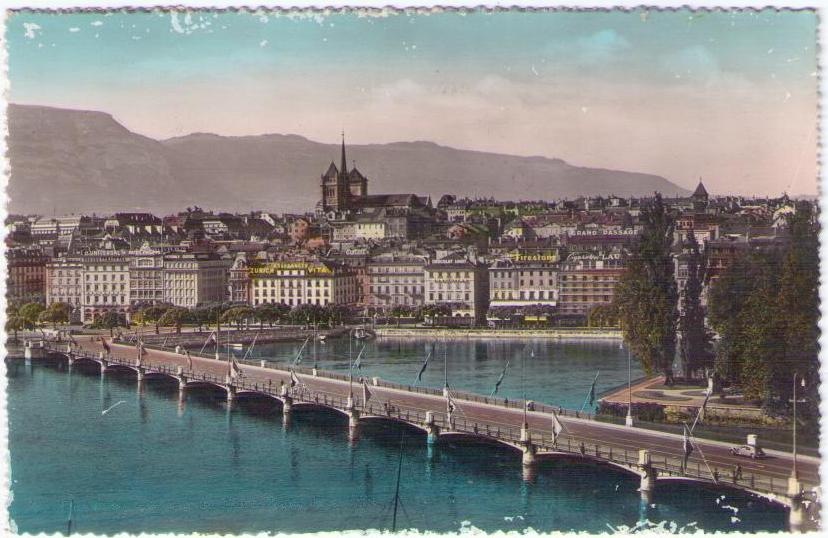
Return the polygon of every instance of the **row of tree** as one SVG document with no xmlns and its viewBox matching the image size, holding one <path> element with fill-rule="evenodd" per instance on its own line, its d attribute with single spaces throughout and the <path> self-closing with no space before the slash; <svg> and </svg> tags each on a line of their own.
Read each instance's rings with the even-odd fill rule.
<svg viewBox="0 0 828 538">
<path fill-rule="evenodd" d="M 804 420 L 818 420 L 819 387 L 818 324 L 820 315 L 818 290 L 819 280 L 818 225 L 814 208 L 809 202 L 797 204 L 796 212 L 789 217 L 787 227 L 789 239 L 784 246 L 743 253 L 712 287 L 709 298 L 709 322 L 720 338 L 715 360 L 715 371 L 726 382 L 739 386 L 747 398 L 760 401 L 768 411 L 776 412 L 790 408 L 795 372 L 806 386 L 797 386 L 797 398 L 805 398 L 800 404 Z"/>
<path fill-rule="evenodd" d="M 14 334 L 14 339 L 17 340 L 18 331 L 25 330 L 32 330 L 39 324 L 47 324 L 51 323 L 55 326 L 60 323 L 65 323 L 69 322 L 72 311 L 71 305 L 59 302 L 53 303 L 46 307 L 42 304 L 33 302 L 21 305 L 10 303 L 7 309 L 7 318 L 5 326 L 6 332 L 10 332 Z"/>
<path fill-rule="evenodd" d="M 175 327 L 178 332 L 185 325 L 195 325 L 201 328 L 207 326 L 222 325 L 249 326 L 255 323 L 261 328 L 266 324 L 271 327 L 275 324 L 292 324 L 333 326 L 347 321 L 353 313 L 348 308 L 340 305 L 313 305 L 307 304 L 291 307 L 282 303 L 252 306 L 242 303 L 212 303 L 189 308 L 166 305 L 151 305 L 138 310 L 132 314 L 132 323 L 154 325 L 157 333 L 161 326 Z"/>
<path fill-rule="evenodd" d="M 627 343 L 640 361 L 645 373 L 662 372 L 668 385 L 674 382 L 673 362 L 678 353 L 685 378 L 689 379 L 703 372 L 713 372 L 723 383 L 738 387 L 747 399 L 761 402 L 766 410 L 778 412 L 788 408 L 792 397 L 794 373 L 809 381 L 799 394 L 805 395 L 804 417 L 818 418 L 819 259 L 818 254 L 818 226 L 814 206 L 806 202 L 799 203 L 787 221 L 787 241 L 761 249 L 747 249 L 710 285 L 707 309 L 702 304 L 703 287 L 710 279 L 708 262 L 691 232 L 679 247 L 687 270 L 683 292 L 679 294 L 674 273 L 673 244 L 674 219 L 658 194 L 641 212 L 643 231 L 627 258 L 626 269 L 617 286 L 612 307 L 603 314 L 617 313 Z"/>
</svg>

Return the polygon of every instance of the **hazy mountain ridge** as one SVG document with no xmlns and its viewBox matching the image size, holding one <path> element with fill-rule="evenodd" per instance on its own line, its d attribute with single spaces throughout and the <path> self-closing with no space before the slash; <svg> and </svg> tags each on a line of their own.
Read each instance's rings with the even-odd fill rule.
<svg viewBox="0 0 828 538">
<path fill-rule="evenodd" d="M 312 209 L 319 198 L 319 178 L 332 160 L 339 166 L 339 145 L 316 143 L 298 135 L 271 134 L 229 137 L 210 133 L 196 133 L 159 141 L 131 132 L 107 113 L 13 104 L 9 106 L 10 213 L 34 213 L 107 212 L 121 210 L 146 210 L 165 213 L 191 205 L 235 211 L 258 209 L 301 212 Z M 425 141 L 347 146 L 348 168 L 355 164 L 369 179 L 369 193 L 415 192 L 436 198 L 447 192 L 463 196 L 491 196 L 501 199 L 548 199 L 592 194 L 647 195 L 655 191 L 685 195 L 689 192 L 656 175 L 572 166 L 561 160 L 542 157 L 523 157 L 449 148 Z"/>
</svg>

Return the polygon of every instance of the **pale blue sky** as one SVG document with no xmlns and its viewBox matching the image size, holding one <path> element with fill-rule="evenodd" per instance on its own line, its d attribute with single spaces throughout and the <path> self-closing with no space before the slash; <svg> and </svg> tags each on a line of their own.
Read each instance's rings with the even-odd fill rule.
<svg viewBox="0 0 828 538">
<path fill-rule="evenodd" d="M 543 12 L 404 14 L 366 18 L 350 13 L 311 17 L 276 16 L 271 13 L 191 11 L 187 12 L 40 14 L 21 12 L 8 18 L 10 101 L 108 111 L 132 130 L 157 138 L 202 131 L 236 135 L 270 132 L 295 133 L 320 141 L 335 141 L 343 126 L 354 143 L 423 139 L 457 147 L 563 158 L 575 164 L 619 168 L 661 174 L 689 188 L 702 175 L 713 192 L 816 193 L 816 15 L 812 12 Z"/>
</svg>

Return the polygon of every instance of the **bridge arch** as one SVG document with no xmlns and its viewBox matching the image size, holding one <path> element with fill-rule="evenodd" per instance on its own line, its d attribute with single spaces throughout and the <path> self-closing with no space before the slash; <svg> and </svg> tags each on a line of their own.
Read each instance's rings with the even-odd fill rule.
<svg viewBox="0 0 828 538">
<path fill-rule="evenodd" d="M 167 372 L 153 371 L 146 371 L 144 374 L 144 380 L 153 379 L 168 379 L 173 380 L 177 382 L 179 378 L 173 374 Z"/>
<path fill-rule="evenodd" d="M 759 492 L 745 487 L 741 487 L 727 482 L 724 478 L 717 483 L 711 480 L 685 476 L 659 476 L 656 481 L 657 487 L 669 482 L 690 484 L 703 487 L 722 492 L 729 492 L 737 494 L 747 495 L 786 508 L 791 508 L 792 504 L 791 499 L 786 496 L 780 496 Z"/>
<path fill-rule="evenodd" d="M 216 382 L 199 380 L 197 381 L 188 381 L 183 384 L 184 388 L 188 390 L 197 389 L 205 389 L 205 388 L 213 390 L 218 389 L 226 393 L 229 391 L 227 386 L 223 384 Z"/>
<path fill-rule="evenodd" d="M 609 467 L 639 479 L 642 475 L 642 471 L 635 466 L 626 465 L 587 454 L 582 455 L 577 453 L 573 453 L 560 451 L 540 451 L 535 455 L 536 461 L 542 461 L 567 460 Z"/>
<path fill-rule="evenodd" d="M 129 371 L 133 372 L 137 374 L 140 371 L 137 367 L 129 365 L 117 363 L 110 363 L 112 364 L 107 364 L 106 369 L 108 371 Z"/>
<path fill-rule="evenodd" d="M 502 446 L 514 451 L 523 452 L 523 447 L 515 443 L 480 434 L 452 431 L 440 431 L 438 438 L 439 441 L 447 441 L 470 442 L 493 446 Z"/>
<path fill-rule="evenodd" d="M 322 403 L 302 401 L 294 401 L 292 405 L 292 410 L 311 411 L 316 410 L 331 411 L 350 419 L 350 415 L 348 411 L 328 404 Z"/>
<path fill-rule="evenodd" d="M 410 427 L 424 433 L 428 433 L 428 428 L 415 422 L 411 422 L 397 417 L 393 417 L 378 415 L 364 415 L 359 417 L 360 422 L 371 423 L 378 422 L 376 423 L 386 422 Z"/>
<path fill-rule="evenodd" d="M 251 390 L 243 389 L 245 390 L 237 390 L 235 394 L 236 398 L 240 400 L 252 400 L 259 399 L 279 402 L 280 404 L 284 405 L 284 398 L 279 396 L 261 391 Z"/>
<path fill-rule="evenodd" d="M 88 363 L 92 363 L 97 364 L 103 371 L 104 366 L 101 360 L 95 358 L 84 356 L 71 356 L 71 357 L 64 355 L 65 358 L 70 359 L 76 364 Z"/>
</svg>

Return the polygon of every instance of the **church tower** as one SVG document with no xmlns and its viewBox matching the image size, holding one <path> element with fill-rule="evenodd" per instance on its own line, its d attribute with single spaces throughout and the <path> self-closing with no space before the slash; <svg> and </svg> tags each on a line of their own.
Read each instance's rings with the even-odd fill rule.
<svg viewBox="0 0 828 538">
<path fill-rule="evenodd" d="M 341 162 L 339 170 L 332 161 L 327 171 L 321 176 L 322 206 L 323 211 L 348 209 L 349 205 L 349 187 L 347 165 L 345 150 L 344 131 L 342 134 L 341 157 Z"/>
</svg>

